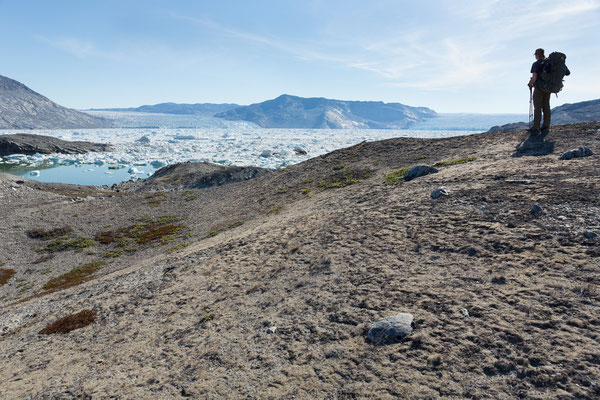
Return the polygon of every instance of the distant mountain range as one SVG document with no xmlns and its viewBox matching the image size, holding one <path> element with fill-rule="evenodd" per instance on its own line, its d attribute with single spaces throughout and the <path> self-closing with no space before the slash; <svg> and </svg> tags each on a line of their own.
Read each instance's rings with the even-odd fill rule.
<svg viewBox="0 0 600 400">
<path fill-rule="evenodd" d="M 204 115 L 211 116 L 215 114 L 225 112 L 241 106 L 234 104 L 227 104 L 199 103 L 191 104 L 167 102 L 154 105 L 144 105 L 139 107 L 129 108 L 117 108 L 93 109 L 90 111 L 106 111 L 129 112 L 157 113 L 172 114 L 195 115 Z"/>
<path fill-rule="evenodd" d="M 104 128 L 112 126 L 111 121 L 96 117 L 58 105 L 47 98 L 37 93 L 18 81 L 0 75 L 0 129 L 71 129 L 94 128 Z"/>
<path fill-rule="evenodd" d="M 573 123 L 585 122 L 600 121 L 600 99 L 586 101 L 575 103 L 569 103 L 556 107 L 551 110 L 551 125 L 559 125 Z M 493 127 L 488 132 L 498 132 L 522 129 L 527 129 L 529 124 L 525 122 L 517 122 Z"/>
<path fill-rule="evenodd" d="M 214 115 L 215 117 L 230 120 L 240 120 L 253 122 L 264 128 L 286 128 L 333 129 L 356 128 L 391 129 L 400 129 L 409 127 L 412 123 L 437 116 L 436 112 L 426 107 L 412 107 L 398 103 L 387 103 L 371 101 L 345 101 L 322 98 L 304 98 L 284 94 L 272 100 L 246 106 L 242 106 Z"/>
</svg>

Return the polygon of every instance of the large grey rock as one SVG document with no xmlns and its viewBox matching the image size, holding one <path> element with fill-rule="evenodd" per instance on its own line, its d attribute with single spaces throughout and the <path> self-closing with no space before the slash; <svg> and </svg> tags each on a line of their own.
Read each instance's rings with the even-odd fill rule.
<svg viewBox="0 0 600 400">
<path fill-rule="evenodd" d="M 408 170 L 403 177 L 404 181 L 409 181 L 419 177 L 427 175 L 433 173 L 437 173 L 438 171 L 436 168 L 425 165 L 417 165 Z"/>
<path fill-rule="evenodd" d="M 563 160 L 569 160 L 574 158 L 578 158 L 591 156 L 595 154 L 592 150 L 585 146 L 582 146 L 577 149 L 573 149 L 566 152 L 561 155 L 560 159 Z"/>
<path fill-rule="evenodd" d="M 538 204 L 535 204 L 530 208 L 529 213 L 533 215 L 537 215 L 543 213 L 543 211 L 542 207 Z"/>
<path fill-rule="evenodd" d="M 431 196 L 432 199 L 437 199 L 441 197 L 449 196 L 449 193 L 445 187 L 441 187 L 432 191 Z"/>
<path fill-rule="evenodd" d="M 393 316 L 382 319 L 376 322 L 368 332 L 368 338 L 373 344 L 381 345 L 397 343 L 412 333 L 414 326 L 414 318 L 412 314 L 408 313 L 400 313 Z"/>
</svg>

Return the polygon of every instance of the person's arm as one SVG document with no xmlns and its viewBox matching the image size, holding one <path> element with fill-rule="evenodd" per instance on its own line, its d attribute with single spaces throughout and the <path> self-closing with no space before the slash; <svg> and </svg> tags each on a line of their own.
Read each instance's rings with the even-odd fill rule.
<svg viewBox="0 0 600 400">
<path fill-rule="evenodd" d="M 532 75 L 528 84 L 529 88 L 531 89 L 536 81 L 538 76 L 537 72 L 533 72 Z"/>
</svg>

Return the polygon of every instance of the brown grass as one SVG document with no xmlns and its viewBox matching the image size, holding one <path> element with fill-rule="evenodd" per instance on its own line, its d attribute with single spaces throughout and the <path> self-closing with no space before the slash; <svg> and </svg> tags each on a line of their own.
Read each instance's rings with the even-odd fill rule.
<svg viewBox="0 0 600 400">
<path fill-rule="evenodd" d="M 140 245 L 149 243 L 156 240 L 160 240 L 166 237 L 182 231 L 187 226 L 180 224 L 176 224 L 177 219 L 163 217 L 163 218 L 144 220 L 144 223 L 132 225 L 121 229 L 101 232 L 96 235 L 96 240 L 103 244 L 109 244 L 114 242 L 118 239 L 133 239 Z"/>
<path fill-rule="evenodd" d="M 43 287 L 44 290 L 49 290 L 56 291 L 61 290 L 78 285 L 91 279 L 93 274 L 100 269 L 106 264 L 104 261 L 95 261 L 97 262 L 92 262 L 79 266 L 64 274 L 49 280 Z"/>
<path fill-rule="evenodd" d="M 83 310 L 83 311 L 59 319 L 48 325 L 38 333 L 47 335 L 50 334 L 63 334 L 68 333 L 74 330 L 82 328 L 91 324 L 95 321 L 97 313 L 91 310 Z"/>
<path fill-rule="evenodd" d="M 26 231 L 27 235 L 31 238 L 35 239 L 48 240 L 57 238 L 68 235 L 68 234 L 72 233 L 73 229 L 69 226 L 65 226 L 57 228 L 48 230 L 38 229 L 34 229 Z"/>
<path fill-rule="evenodd" d="M 5 284 L 15 275 L 15 271 L 12 269 L 0 268 L 0 286 L 4 285 Z"/>
</svg>

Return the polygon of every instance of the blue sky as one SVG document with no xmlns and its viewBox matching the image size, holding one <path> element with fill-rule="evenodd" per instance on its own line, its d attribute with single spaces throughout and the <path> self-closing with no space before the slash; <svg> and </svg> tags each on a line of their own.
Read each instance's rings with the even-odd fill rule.
<svg viewBox="0 0 600 400">
<path fill-rule="evenodd" d="M 153 0 L 59 1 L 0 0 L 0 74 L 17 80 L 60 104 L 75 108 L 128 107 L 169 101 L 185 103 L 207 102 L 248 104 L 272 98 L 284 93 L 308 97 L 324 97 L 351 100 L 378 100 L 430 107 L 439 112 L 527 113 L 529 94 L 526 86 L 535 48 L 564 51 L 571 74 L 558 98 L 552 97 L 552 105 L 600 98 L 600 80 L 598 76 L 600 61 L 600 0 L 541 1 L 533 0 L 489 0 L 467 1 L 453 0 L 407 1 L 365 0 L 232 1 L 165 1 Z"/>
</svg>

